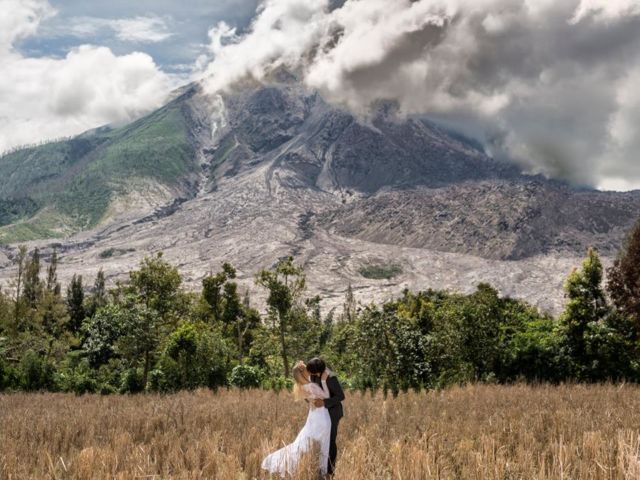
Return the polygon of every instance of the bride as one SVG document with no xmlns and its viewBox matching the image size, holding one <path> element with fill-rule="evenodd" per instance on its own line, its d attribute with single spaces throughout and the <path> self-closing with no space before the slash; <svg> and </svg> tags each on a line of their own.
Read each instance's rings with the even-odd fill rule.
<svg viewBox="0 0 640 480">
<path fill-rule="evenodd" d="M 278 474 L 282 477 L 294 474 L 299 461 L 304 453 L 308 452 L 315 442 L 319 443 L 320 449 L 320 471 L 322 475 L 326 475 L 328 462 L 331 425 L 331 420 L 328 410 L 324 407 L 315 407 L 312 400 L 329 398 L 330 393 L 326 384 L 328 369 L 323 372 L 321 379 L 321 387 L 315 383 L 311 382 L 309 373 L 304 362 L 300 361 L 293 367 L 294 389 L 294 399 L 299 400 L 304 399 L 309 400 L 309 411 L 306 422 L 294 442 L 267 456 L 262 463 L 262 468 L 272 474 Z"/>
</svg>

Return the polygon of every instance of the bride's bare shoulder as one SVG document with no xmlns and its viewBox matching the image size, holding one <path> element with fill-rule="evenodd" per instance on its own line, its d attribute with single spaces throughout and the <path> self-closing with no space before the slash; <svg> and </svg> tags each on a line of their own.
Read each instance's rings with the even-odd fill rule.
<svg viewBox="0 0 640 480">
<path fill-rule="evenodd" d="M 309 382 L 303 386 L 303 388 L 307 393 L 314 394 L 318 393 L 318 391 L 322 392 L 322 389 L 316 384 L 312 382 Z"/>
</svg>

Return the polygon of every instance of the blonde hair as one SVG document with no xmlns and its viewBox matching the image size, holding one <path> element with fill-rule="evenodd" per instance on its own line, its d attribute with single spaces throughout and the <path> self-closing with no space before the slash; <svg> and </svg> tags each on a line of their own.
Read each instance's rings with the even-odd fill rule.
<svg viewBox="0 0 640 480">
<path fill-rule="evenodd" d="M 307 370 L 306 366 L 303 361 L 299 361 L 292 369 L 292 375 L 294 380 L 293 393 L 295 401 L 299 401 L 305 398 L 305 394 L 303 390 L 303 386 L 310 382 L 305 375 L 305 373 Z"/>
</svg>

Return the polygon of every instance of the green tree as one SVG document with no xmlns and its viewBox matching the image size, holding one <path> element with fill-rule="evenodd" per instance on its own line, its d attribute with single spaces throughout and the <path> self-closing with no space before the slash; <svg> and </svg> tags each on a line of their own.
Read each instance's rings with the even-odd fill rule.
<svg viewBox="0 0 640 480">
<path fill-rule="evenodd" d="M 464 350 L 464 359 L 474 367 L 474 377 L 481 380 L 495 372 L 500 352 L 500 327 L 503 322 L 501 305 L 501 301 L 496 290 L 486 283 L 479 283 L 476 292 L 464 299 L 460 325 Z"/>
<path fill-rule="evenodd" d="M 333 334 L 335 327 L 335 308 L 332 308 L 329 312 L 324 318 L 325 319 L 320 319 L 322 326 L 321 331 L 319 337 L 319 345 L 320 349 L 324 349 L 331 338 Z"/>
<path fill-rule="evenodd" d="M 121 334 L 117 342 L 117 349 L 132 367 L 142 365 L 143 372 L 142 377 L 142 384 L 145 389 L 148 381 L 148 374 L 154 361 L 154 357 L 163 337 L 163 325 L 162 318 L 157 310 L 150 308 L 143 304 L 137 303 L 134 298 L 128 298 L 125 304 L 128 314 L 122 317 Z"/>
<path fill-rule="evenodd" d="M 36 310 L 34 312 L 34 321 L 41 326 L 48 339 L 49 348 L 47 352 L 51 353 L 55 342 L 61 342 L 58 346 L 58 351 L 61 352 L 65 350 L 69 340 L 62 337 L 67 328 L 68 316 L 66 306 L 60 295 L 56 295 L 55 293 L 45 289 L 42 294 Z"/>
<path fill-rule="evenodd" d="M 291 316 L 292 307 L 298 301 L 305 288 L 305 277 L 302 268 L 294 264 L 292 256 L 280 261 L 272 270 L 263 270 L 257 275 L 256 283 L 268 290 L 267 304 L 269 309 L 270 319 L 274 322 L 278 332 L 280 343 L 280 351 L 283 365 L 284 377 L 288 376 L 290 371 L 286 338 Z"/>
<path fill-rule="evenodd" d="M 322 351 L 322 345 L 321 341 L 324 327 L 320 308 L 320 299 L 318 296 L 294 302 L 288 317 L 286 335 L 289 358 L 304 359 L 321 355 Z"/>
<path fill-rule="evenodd" d="M 69 319 L 68 327 L 71 332 L 78 333 L 81 327 L 86 314 L 84 296 L 84 291 L 82 277 L 83 276 L 74 274 L 67 288 L 66 302 Z"/>
<path fill-rule="evenodd" d="M 50 347 L 54 345 L 52 341 L 61 340 L 61 336 L 66 327 L 68 320 L 68 316 L 64 302 L 61 296 L 61 287 L 57 279 L 57 265 L 58 263 L 56 250 L 54 248 L 47 270 L 47 278 L 44 284 L 37 307 L 37 314 L 40 322 L 49 336 L 53 338 L 50 339 Z"/>
<path fill-rule="evenodd" d="M 357 365 L 360 360 L 354 346 L 354 341 L 357 329 L 357 315 L 350 320 L 337 321 L 331 330 L 331 334 L 326 339 L 322 354 L 328 365 L 330 365 L 340 373 L 342 378 L 348 376 L 350 381 L 353 381 Z"/>
<path fill-rule="evenodd" d="M 17 266 L 17 271 L 15 283 L 14 319 L 14 327 L 12 330 L 14 334 L 20 329 L 23 312 L 24 298 L 23 300 L 24 277 L 27 261 L 27 247 L 23 245 L 19 246 L 16 262 Z"/>
<path fill-rule="evenodd" d="M 52 364 L 32 350 L 27 350 L 22 357 L 19 368 L 21 385 L 23 389 L 28 391 L 45 390 L 51 390 L 54 386 L 54 369 Z"/>
<path fill-rule="evenodd" d="M 238 285 L 234 282 L 226 282 L 223 288 L 223 302 L 224 306 L 222 315 L 222 319 L 225 325 L 234 339 L 237 349 L 238 360 L 242 364 L 248 346 L 251 341 L 251 330 L 259 324 L 260 320 L 258 312 L 251 308 L 247 292 L 244 301 L 241 301 L 238 291 Z"/>
<path fill-rule="evenodd" d="M 32 253 L 31 257 L 26 263 L 24 276 L 23 293 L 27 306 L 32 309 L 36 309 L 43 290 L 43 285 L 40 276 L 41 265 L 39 248 L 35 248 Z"/>
<path fill-rule="evenodd" d="M 357 311 L 357 304 L 353 290 L 351 284 L 349 284 L 346 291 L 343 306 L 342 316 L 344 321 L 350 322 L 355 320 Z"/>
<path fill-rule="evenodd" d="M 124 327 L 133 321 L 128 319 L 132 312 L 123 305 L 115 304 L 111 304 L 97 310 L 93 316 L 87 317 L 83 325 L 85 335 L 85 339 L 83 343 L 83 349 L 89 361 L 92 368 L 97 368 L 106 363 L 117 355 L 116 343 L 123 334 Z"/>
<path fill-rule="evenodd" d="M 220 321 L 222 319 L 224 300 L 224 295 L 223 290 L 224 286 L 228 281 L 236 278 L 236 271 L 234 267 L 228 263 L 223 263 L 221 271 L 215 274 L 210 274 L 203 279 L 202 284 L 203 286 L 202 295 L 204 299 L 210 307 L 215 321 Z"/>
<path fill-rule="evenodd" d="M 126 317 L 127 323 L 124 327 L 123 332 L 119 345 L 125 356 L 130 362 L 135 363 L 141 360 L 143 369 L 142 382 L 145 389 L 148 382 L 148 375 L 157 353 L 158 348 L 163 338 L 171 331 L 176 328 L 179 321 L 184 312 L 182 307 L 188 302 L 180 288 L 182 279 L 177 269 L 162 258 L 162 252 L 155 256 L 145 257 L 141 262 L 139 269 L 131 272 L 129 284 L 122 287 L 117 295 L 120 303 L 130 309 L 131 315 Z"/>
<path fill-rule="evenodd" d="M 137 295 L 147 308 L 152 309 L 164 320 L 169 320 L 168 317 L 173 310 L 179 294 L 182 279 L 177 269 L 163 259 L 161 252 L 154 256 L 148 256 L 143 259 L 138 270 L 130 272 L 130 290 Z"/>
<path fill-rule="evenodd" d="M 60 284 L 57 279 L 57 270 L 58 260 L 57 251 L 54 247 L 49 265 L 47 269 L 47 278 L 45 286 L 46 290 L 51 293 L 55 296 L 60 296 L 61 292 L 61 288 Z"/>
<path fill-rule="evenodd" d="M 458 383 L 466 383 L 478 379 L 478 365 L 474 364 L 474 360 L 477 356 L 477 348 L 484 343 L 485 336 L 481 333 L 481 337 L 469 350 L 466 345 L 469 338 L 473 333 L 474 317 L 474 309 L 466 295 L 449 293 L 442 295 L 435 293 L 422 300 L 427 305 L 418 309 L 421 315 L 419 322 L 426 331 L 425 338 L 426 346 L 431 365 L 434 385 L 440 387 Z"/>
<path fill-rule="evenodd" d="M 235 342 L 238 362 L 243 363 L 251 338 L 251 331 L 259 322 L 259 314 L 251 308 L 247 291 L 242 300 L 238 291 L 238 284 L 233 281 L 236 277 L 236 269 L 228 263 L 223 263 L 221 271 L 215 274 L 210 274 L 203 279 L 202 297 L 209 310 L 208 318 L 212 318 L 214 322 L 221 322 L 224 327 L 225 334 Z"/>
<path fill-rule="evenodd" d="M 366 307 L 361 313 L 352 332 L 353 338 L 352 348 L 356 357 L 354 377 L 356 386 L 363 389 L 374 389 L 382 388 L 385 393 L 389 390 L 396 396 L 400 390 L 406 390 L 410 388 L 419 389 L 429 384 L 431 368 L 427 351 L 427 343 L 413 322 L 398 315 L 397 303 L 389 302 L 380 309 L 374 305 Z"/>
<path fill-rule="evenodd" d="M 635 325 L 636 335 L 640 336 L 640 221 L 638 221 L 626 240 L 625 246 L 620 252 L 613 265 L 608 271 L 608 284 L 607 289 L 614 304 L 621 313 L 632 319 Z"/>
<path fill-rule="evenodd" d="M 596 250 L 590 248 L 580 270 L 574 270 L 569 276 L 565 283 L 565 293 L 567 300 L 566 308 L 560 319 L 563 329 L 567 349 L 569 354 L 574 361 L 578 370 L 577 374 L 581 376 L 585 374 L 584 370 L 588 362 L 586 333 L 590 323 L 602 321 L 609 312 L 604 291 L 602 286 L 603 272 L 602 264 Z"/>
<path fill-rule="evenodd" d="M 495 372 L 497 379 L 502 382 L 506 382 L 519 380 L 560 382 L 570 377 L 571 358 L 567 357 L 562 350 L 561 336 L 558 332 L 558 322 L 548 315 L 542 316 L 537 309 L 521 301 L 507 299 L 502 301 L 502 307 L 504 322 L 500 325 L 499 342 L 500 347 L 498 363 Z"/>
<path fill-rule="evenodd" d="M 590 323 L 585 333 L 585 340 L 588 363 L 585 369 L 585 379 L 592 381 L 617 381 L 621 380 L 636 381 L 640 380 L 639 347 L 634 322 L 627 316 L 612 309 L 604 320 Z"/>
<path fill-rule="evenodd" d="M 238 365 L 233 368 L 229 376 L 229 383 L 233 386 L 244 389 L 260 387 L 262 380 L 262 372 L 257 367 L 246 365 Z"/>
<path fill-rule="evenodd" d="M 181 389 L 193 389 L 199 387 L 208 387 L 214 389 L 225 384 L 229 368 L 228 360 L 229 354 L 228 348 L 218 333 L 214 331 L 212 326 L 201 322 L 183 322 L 169 335 L 166 345 L 159 362 L 159 370 L 155 370 L 152 376 L 152 387 L 157 390 L 170 391 Z"/>
<path fill-rule="evenodd" d="M 238 319 L 239 323 L 237 326 L 238 342 L 239 351 L 243 358 L 248 354 L 254 340 L 256 331 L 262 328 L 262 323 L 258 310 L 252 307 L 248 289 L 245 289 L 242 302 L 242 316 Z"/>
<path fill-rule="evenodd" d="M 11 298 L 5 293 L 0 286 L 0 337 L 3 337 L 4 335 L 13 334 L 13 330 L 12 326 L 13 320 L 12 316 L 13 312 L 13 303 Z"/>
<path fill-rule="evenodd" d="M 101 268 L 97 273 L 90 296 L 87 301 L 87 308 L 85 313 L 87 317 L 93 317 L 97 310 L 103 307 L 107 304 L 107 296 L 105 276 L 103 271 Z"/>
</svg>

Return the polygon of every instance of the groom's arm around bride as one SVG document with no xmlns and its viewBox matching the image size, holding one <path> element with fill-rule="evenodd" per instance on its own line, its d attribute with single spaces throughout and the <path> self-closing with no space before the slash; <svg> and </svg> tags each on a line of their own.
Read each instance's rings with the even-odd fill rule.
<svg viewBox="0 0 640 480">
<path fill-rule="evenodd" d="M 324 406 L 331 411 L 331 410 L 338 406 L 339 410 L 339 417 L 343 417 L 342 402 L 345 398 L 344 392 L 338 379 L 336 375 L 331 372 L 328 377 L 326 382 L 331 395 L 330 398 L 323 400 Z"/>
</svg>

